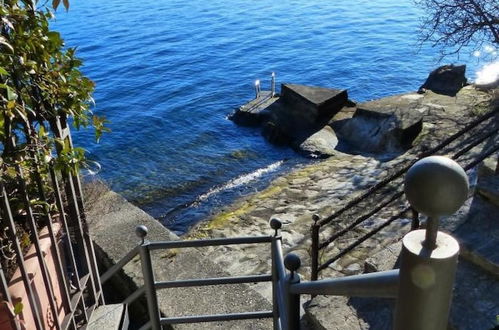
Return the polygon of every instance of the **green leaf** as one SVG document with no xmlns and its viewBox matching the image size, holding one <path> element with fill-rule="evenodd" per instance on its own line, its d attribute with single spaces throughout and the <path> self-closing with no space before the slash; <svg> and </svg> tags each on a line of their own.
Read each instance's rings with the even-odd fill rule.
<svg viewBox="0 0 499 330">
<path fill-rule="evenodd" d="M 30 237 L 28 233 L 24 232 L 22 236 L 21 241 L 20 243 L 22 248 L 26 248 L 30 246 L 31 242 Z"/>
<path fill-rule="evenodd" d="M 19 302 L 15 304 L 14 309 L 14 314 L 17 315 L 21 314 L 24 308 L 24 304 L 23 306 L 22 302 Z"/>
<path fill-rule="evenodd" d="M 62 40 L 60 36 L 60 33 L 53 31 L 51 31 L 47 33 L 47 35 L 48 39 L 53 43 L 58 46 L 62 44 Z"/>
<path fill-rule="evenodd" d="M 8 70 L 6 70 L 2 67 L 0 67 L 0 75 L 8 75 L 10 74 L 6 71 Z"/>
<path fill-rule="evenodd" d="M 17 94 L 13 91 L 11 87 L 7 86 L 6 85 L 7 93 L 7 100 L 9 101 L 16 100 L 17 98 Z"/>
</svg>

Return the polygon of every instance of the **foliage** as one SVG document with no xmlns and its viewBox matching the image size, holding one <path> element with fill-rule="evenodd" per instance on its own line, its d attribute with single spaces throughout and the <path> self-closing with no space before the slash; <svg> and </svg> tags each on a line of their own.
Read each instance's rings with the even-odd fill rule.
<svg viewBox="0 0 499 330">
<path fill-rule="evenodd" d="M 52 9 L 47 7 L 47 3 L 42 3 L 39 8 L 36 0 L 0 0 L 0 167 L 1 187 L 5 189 L 16 225 L 20 241 L 29 244 L 29 229 L 26 223 L 28 205 L 38 223 L 43 225 L 48 213 L 54 213 L 56 209 L 49 178 L 49 165 L 68 175 L 77 175 L 79 170 L 85 163 L 84 149 L 72 147 L 70 136 L 63 128 L 69 120 L 77 128 L 90 126 L 94 128 L 97 141 L 106 129 L 106 119 L 95 116 L 92 112 L 94 83 L 80 72 L 82 62 L 76 55 L 76 48 L 66 48 L 59 33 L 50 29 L 49 23 L 54 17 Z M 0 235 L 0 251 L 7 256 L 4 243 L 6 223 L 2 223 Z M 61 0 L 52 0 L 52 8 L 56 9 L 61 4 Z M 69 0 L 62 0 L 65 9 L 69 10 Z M 6 219 L 5 214 L 1 214 L 0 223 Z M 27 206 L 25 196 L 29 197 Z"/>
<path fill-rule="evenodd" d="M 43 152 L 45 156 L 49 156 L 52 145 L 55 141 L 55 118 L 71 118 L 76 128 L 94 125 L 97 140 L 108 129 L 104 127 L 106 120 L 93 115 L 90 109 L 93 101 L 91 95 L 94 89 L 94 83 L 80 72 L 81 60 L 76 57 L 74 48 L 64 49 L 64 43 L 59 33 L 49 29 L 49 22 L 53 17 L 53 13 L 47 8 L 38 9 L 36 3 L 29 0 L 5 0 L 0 8 L 0 128 L 0 140 L 3 146 L 2 158 L 5 159 L 12 156 L 14 152 L 24 152 L 24 157 L 30 147 Z M 56 9 L 61 0 L 53 0 L 53 5 Z M 70 2 L 64 0 L 63 3 L 67 10 Z"/>
<path fill-rule="evenodd" d="M 425 10 L 425 16 L 420 27 L 420 42 L 429 42 L 434 46 L 440 47 L 442 55 L 458 54 L 465 47 L 469 47 L 474 50 L 478 50 L 489 43 L 499 45 L 499 0 L 415 0 L 416 4 Z"/>
</svg>

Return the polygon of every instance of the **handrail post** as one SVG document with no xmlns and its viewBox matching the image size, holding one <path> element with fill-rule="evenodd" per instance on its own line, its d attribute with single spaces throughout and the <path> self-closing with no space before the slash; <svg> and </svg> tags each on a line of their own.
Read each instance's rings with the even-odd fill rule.
<svg viewBox="0 0 499 330">
<path fill-rule="evenodd" d="M 149 243 L 145 239 L 148 231 L 146 226 L 141 225 L 136 227 L 136 233 L 138 237 L 142 239 L 139 249 L 140 256 L 146 297 L 147 302 L 150 321 L 151 326 L 153 330 L 161 330 L 160 316 L 156 292 L 155 286 L 155 282 L 149 247 Z"/>
<path fill-rule="evenodd" d="M 271 77 L 271 97 L 274 97 L 275 95 L 275 85 L 276 79 L 275 72 L 272 72 Z"/>
<path fill-rule="evenodd" d="M 423 159 L 415 163 L 408 171 L 405 180 L 405 191 L 407 199 L 415 210 L 428 216 L 426 230 L 413 230 L 404 237 L 401 256 L 399 290 L 393 328 L 397 330 L 442 330 L 447 329 L 448 320 L 452 296 L 452 291 L 459 253 L 459 244 L 452 236 L 438 231 L 438 220 L 440 216 L 454 214 L 467 198 L 469 186 L 468 179 L 463 169 L 453 160 L 439 156 L 431 156 Z"/>
<path fill-rule="evenodd" d="M 319 245 L 319 232 L 320 226 L 317 222 L 321 219 L 317 213 L 312 216 L 314 223 L 311 228 L 311 237 L 312 241 L 311 248 L 311 281 L 315 281 L 318 279 Z"/>
<path fill-rule="evenodd" d="M 300 258 L 296 255 L 291 253 L 285 257 L 284 262 L 285 266 L 290 272 L 287 276 L 283 287 L 285 292 L 284 291 L 285 302 L 287 314 L 287 323 L 285 327 L 286 330 L 300 330 L 300 294 L 296 294 L 291 292 L 291 287 L 292 285 L 300 283 L 300 277 L 297 271 L 301 264 Z"/>
<path fill-rule="evenodd" d="M 272 301 L 273 323 L 273 329 L 275 330 L 280 329 L 278 299 L 277 297 L 279 288 L 279 279 L 278 275 L 276 262 L 277 260 L 276 255 L 278 252 L 278 246 L 277 241 L 282 239 L 279 233 L 279 229 L 283 226 L 280 220 L 276 218 L 270 219 L 270 226 L 274 231 L 274 235 L 272 236 L 271 249 L 271 255 L 272 267 L 271 271 L 272 277 Z"/>
<path fill-rule="evenodd" d="M 411 208 L 412 217 L 411 226 L 411 231 L 419 229 L 420 225 L 419 216 L 418 210 L 417 212 L 414 208 Z"/>
</svg>

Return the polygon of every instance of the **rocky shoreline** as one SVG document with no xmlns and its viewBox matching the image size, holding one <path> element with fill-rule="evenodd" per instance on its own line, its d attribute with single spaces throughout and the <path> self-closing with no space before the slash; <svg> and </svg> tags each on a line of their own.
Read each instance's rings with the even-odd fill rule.
<svg viewBox="0 0 499 330">
<path fill-rule="evenodd" d="M 496 91 L 481 91 L 470 85 L 458 89 L 453 96 L 436 93 L 427 88 L 422 91 L 403 94 L 363 103 L 353 107 L 351 103 L 347 103 L 333 115 L 333 119 L 325 121 L 324 127 L 336 127 L 337 135 L 344 139 L 357 140 L 351 154 L 335 150 L 325 159 L 312 165 L 302 166 L 270 183 L 269 187 L 258 193 L 241 199 L 191 230 L 188 237 L 223 237 L 268 234 L 268 220 L 275 217 L 283 221 L 283 245 L 288 253 L 292 251 L 302 257 L 301 273 L 307 278 L 310 273 L 310 228 L 313 222 L 311 217 L 316 214 L 323 218 L 329 215 L 366 189 L 384 178 L 396 168 L 415 159 L 420 152 L 430 149 L 481 114 L 486 112 L 495 98 Z M 401 228 L 407 228 L 411 220 L 409 215 L 387 228 L 358 250 L 332 265 L 329 271 L 350 274 L 360 271 L 365 259 L 400 236 Z M 231 248 L 230 258 L 225 250 L 218 254 L 214 250 L 208 252 L 212 256 L 217 255 L 218 260 L 223 266 L 243 274 L 268 270 L 270 262 L 258 248 Z M 357 229 L 364 231 L 391 216 L 400 205 L 396 205 L 391 209 L 386 209 L 383 215 L 370 222 L 369 226 Z M 414 131 L 414 126 L 418 126 L 415 134 L 408 140 L 401 127 Z M 321 234 L 326 236 L 342 227 L 338 223 Z M 376 123 L 385 123 L 385 130 L 375 127 Z M 347 245 L 352 239 L 344 238 L 342 247 Z M 334 246 L 330 248 L 339 251 L 342 246 Z M 401 141 L 407 144 L 402 148 Z M 375 142 L 369 136 L 377 138 Z M 374 142 L 379 148 L 373 148 Z M 427 82 L 423 86 L 430 87 Z"/>
</svg>

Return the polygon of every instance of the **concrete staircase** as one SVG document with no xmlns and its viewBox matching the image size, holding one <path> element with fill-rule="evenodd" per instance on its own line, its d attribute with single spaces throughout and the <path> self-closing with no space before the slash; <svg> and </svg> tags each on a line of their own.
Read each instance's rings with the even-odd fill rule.
<svg viewBox="0 0 499 330">
<path fill-rule="evenodd" d="M 135 226 L 143 224 L 149 228 L 148 240 L 175 240 L 179 238 L 153 218 L 112 191 L 102 189 L 98 197 L 87 208 L 90 230 L 96 246 L 98 259 L 101 267 L 106 268 L 118 261 L 140 241 L 135 235 Z M 167 289 L 158 291 L 158 301 L 161 312 L 167 317 L 204 314 L 217 314 L 256 311 L 267 311 L 272 309 L 270 302 L 246 284 Z M 231 276 L 226 271 L 201 254 L 197 249 L 155 250 L 151 255 L 156 281 Z M 125 267 L 122 273 L 111 280 L 113 287 L 107 287 L 115 296 L 107 299 L 119 301 L 141 286 L 143 282 L 140 260 L 137 256 Z M 262 319 L 198 324 L 175 325 L 173 329 L 272 329 L 272 319 Z M 144 300 L 130 305 L 131 329 L 140 326 L 147 318 L 146 304 Z"/>
</svg>

